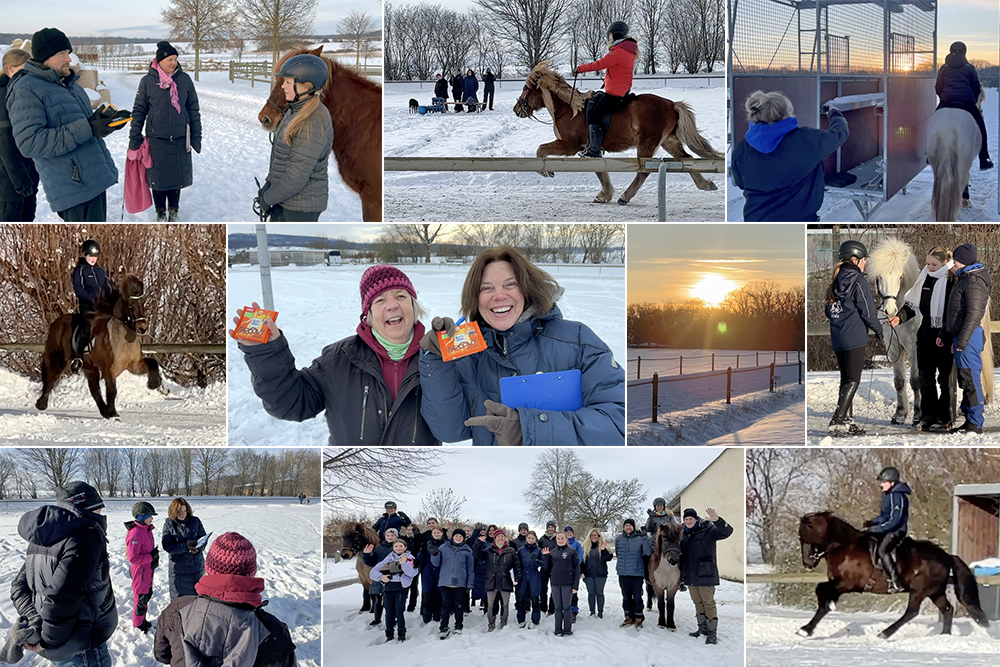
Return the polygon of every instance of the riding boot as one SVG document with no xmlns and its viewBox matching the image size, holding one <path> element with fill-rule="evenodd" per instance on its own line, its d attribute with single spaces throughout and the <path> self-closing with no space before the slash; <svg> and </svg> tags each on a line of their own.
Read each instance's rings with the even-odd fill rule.
<svg viewBox="0 0 1000 667">
<path fill-rule="evenodd" d="M 589 146 L 577 154 L 581 157 L 597 158 L 602 157 L 602 152 L 601 148 L 603 140 L 604 131 L 602 126 L 597 124 L 589 124 Z"/>
<path fill-rule="evenodd" d="M 179 222 L 179 211 L 176 209 L 168 209 L 167 214 L 167 222 Z"/>
<path fill-rule="evenodd" d="M 717 644 L 717 634 L 718 618 L 706 620 L 706 644 Z"/>
<path fill-rule="evenodd" d="M 896 566 L 891 554 L 887 552 L 882 557 L 881 561 L 883 569 L 887 576 L 889 583 L 889 587 L 888 591 L 890 594 L 903 592 L 904 588 L 900 585 Z"/>
<path fill-rule="evenodd" d="M 697 613 L 697 622 L 698 628 L 695 632 L 689 633 L 690 636 L 695 637 L 708 634 L 707 627 L 707 616 L 703 613 Z"/>
<path fill-rule="evenodd" d="M 833 435 L 840 435 L 847 434 L 852 412 L 852 402 L 859 385 L 858 381 L 850 381 L 841 385 L 838 400 L 838 405 L 830 422 L 828 432 Z"/>
</svg>

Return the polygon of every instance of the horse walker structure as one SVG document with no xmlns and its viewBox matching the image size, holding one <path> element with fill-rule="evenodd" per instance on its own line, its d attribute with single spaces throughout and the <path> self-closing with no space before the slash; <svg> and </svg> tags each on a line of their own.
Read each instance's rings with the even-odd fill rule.
<svg viewBox="0 0 1000 667">
<path fill-rule="evenodd" d="M 937 71 L 937 0 L 729 0 L 731 17 L 728 68 L 731 146 L 742 140 L 748 128 L 742 102 L 755 90 L 783 92 L 791 101 L 800 125 L 826 129 L 825 105 L 832 103 L 845 114 L 851 133 L 845 145 L 825 159 L 826 176 L 848 173 L 857 180 L 843 187 L 827 185 L 827 195 L 852 199 L 865 221 L 897 192 L 906 193 L 906 185 L 925 168 L 926 121 L 935 110 L 937 101 L 934 87 Z"/>
</svg>

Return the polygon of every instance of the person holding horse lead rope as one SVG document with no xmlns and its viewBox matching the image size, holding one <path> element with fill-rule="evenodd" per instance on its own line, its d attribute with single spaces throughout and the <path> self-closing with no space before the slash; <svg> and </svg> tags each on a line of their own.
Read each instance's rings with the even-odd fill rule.
<svg viewBox="0 0 1000 667">
<path fill-rule="evenodd" d="M 890 326 L 895 327 L 913 318 L 919 312 L 922 318 L 916 337 L 917 365 L 919 379 L 921 420 L 917 427 L 922 431 L 951 428 L 953 400 L 951 389 L 951 372 L 954 365 L 954 356 L 950 348 L 950 337 L 943 329 L 944 310 L 956 279 L 951 252 L 938 245 L 928 251 L 925 266 L 906 295 L 903 307 L 898 314 L 888 319 Z"/>
<path fill-rule="evenodd" d="M 323 89 L 329 77 L 329 67 L 322 58 L 308 53 L 288 58 L 276 76 L 284 79 L 282 85 L 288 104 L 274 134 L 269 173 L 255 200 L 255 208 L 275 222 L 315 222 L 328 205 L 328 163 L 333 144 L 333 126 L 330 114 L 322 103 Z"/>
<path fill-rule="evenodd" d="M 611 40 L 608 54 L 594 62 L 579 64 L 574 71 L 574 76 L 583 72 L 606 70 L 604 85 L 604 91 L 595 92 L 588 102 L 585 115 L 589 128 L 589 145 L 579 152 L 580 157 L 600 158 L 603 154 L 602 145 L 604 136 L 610 124 L 611 114 L 624 106 L 624 101 L 632 86 L 634 65 L 638 50 L 637 40 L 628 35 L 629 29 L 624 21 L 615 21 L 609 27 L 607 33 Z"/>
<path fill-rule="evenodd" d="M 883 492 L 880 513 L 875 519 L 864 521 L 863 526 L 868 532 L 879 537 L 877 553 L 878 560 L 876 565 L 882 568 L 889 582 L 889 594 L 903 592 L 896 566 L 892 553 L 906 535 L 907 531 L 909 501 L 907 497 L 911 492 L 909 486 L 900 480 L 900 474 L 897 468 L 889 466 L 883 469 L 877 478 Z"/>
<path fill-rule="evenodd" d="M 73 356 L 70 366 L 71 372 L 75 374 L 79 371 L 83 363 L 82 358 L 90 343 L 91 334 L 90 315 L 95 312 L 98 299 L 112 291 L 113 285 L 106 272 L 98 263 L 101 250 L 100 245 L 96 240 L 88 239 L 81 246 L 81 254 L 72 276 L 73 287 L 79 303 L 79 314 L 73 318 L 74 329 L 71 338 L 71 347 Z"/>
<path fill-rule="evenodd" d="M 939 68 L 935 85 L 935 91 L 939 98 L 937 109 L 954 108 L 965 110 L 973 117 L 981 133 L 982 139 L 979 154 L 980 170 L 990 170 L 995 166 L 989 156 L 987 141 L 987 130 L 982 112 L 978 105 L 979 98 L 982 87 L 976 69 L 967 59 L 967 45 L 960 41 L 952 43 L 943 65 Z"/>
<path fill-rule="evenodd" d="M 867 262 L 868 252 L 863 244 L 853 239 L 842 243 L 838 251 L 840 261 L 834 268 L 832 278 L 827 290 L 825 313 L 830 322 L 832 348 L 836 355 L 840 373 L 840 382 L 838 404 L 829 424 L 828 432 L 831 436 L 864 435 L 864 430 L 853 421 L 853 400 L 861 381 L 869 330 L 881 341 L 883 333 L 870 287 L 863 273 Z"/>
<path fill-rule="evenodd" d="M 720 517 L 713 508 L 706 508 L 708 519 L 701 519 L 693 508 L 688 508 L 683 511 L 684 530 L 681 543 L 681 560 L 682 580 L 687 584 L 691 598 L 695 605 L 698 629 L 695 633 L 688 633 L 694 637 L 706 635 L 706 644 L 717 644 L 718 615 L 714 596 L 715 588 L 720 583 L 717 561 L 717 552 L 716 543 L 731 536 L 734 528 Z"/>
</svg>

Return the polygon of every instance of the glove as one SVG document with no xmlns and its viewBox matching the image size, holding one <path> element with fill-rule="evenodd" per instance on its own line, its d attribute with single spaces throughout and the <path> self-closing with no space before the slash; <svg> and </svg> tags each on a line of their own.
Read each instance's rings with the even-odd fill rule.
<svg viewBox="0 0 1000 667">
<path fill-rule="evenodd" d="M 266 218 L 271 214 L 273 207 L 265 203 L 264 196 L 270 186 L 270 182 L 266 182 L 259 190 L 257 195 L 253 201 L 253 210 L 257 215 L 263 219 Z"/>
<path fill-rule="evenodd" d="M 438 332 L 443 330 L 449 335 L 454 335 L 455 329 L 455 321 L 448 317 L 442 318 L 438 317 L 434 317 L 431 323 L 431 329 L 425 333 L 420 342 L 420 348 L 428 353 L 432 353 L 440 357 L 441 355 L 439 340 L 437 334 Z"/>
<path fill-rule="evenodd" d="M 202 144 L 200 138 L 196 139 L 191 139 L 191 146 L 194 151 L 199 154 L 201 153 Z"/>
<path fill-rule="evenodd" d="M 154 549 L 151 553 L 151 568 L 156 569 L 159 564 L 159 549 L 154 547 Z"/>
<path fill-rule="evenodd" d="M 88 121 L 91 127 L 93 135 L 97 138 L 103 138 L 112 133 L 115 130 L 108 125 L 112 122 L 113 118 L 104 118 L 99 115 L 99 112 L 95 111 Z"/>
<path fill-rule="evenodd" d="M 868 528 L 875 525 L 875 521 L 873 520 L 865 520 L 862 524 L 864 528 Z"/>
<path fill-rule="evenodd" d="M 185 543 L 190 554 L 197 554 L 201 552 L 201 549 L 197 547 L 197 540 L 190 540 Z"/>
<path fill-rule="evenodd" d="M 517 410 L 487 399 L 484 404 L 488 415 L 468 419 L 463 423 L 467 426 L 484 426 L 494 434 L 499 446 L 518 446 L 522 444 L 522 437 L 519 414 Z"/>
<path fill-rule="evenodd" d="M 119 109 L 108 119 L 109 123 L 115 122 L 127 119 L 131 120 L 131 111 L 127 110 Z M 117 131 L 126 127 L 130 124 L 128 123 L 122 123 L 120 124 L 109 128 L 111 132 Z"/>
<path fill-rule="evenodd" d="M 882 343 L 884 343 L 884 336 L 882 332 L 876 334 L 875 339 L 876 337 L 877 342 Z"/>
<path fill-rule="evenodd" d="M 31 197 L 35 195 L 36 191 L 33 187 L 29 186 L 30 187 L 19 188 L 15 190 L 16 194 L 22 198 L 26 199 Z"/>
<path fill-rule="evenodd" d="M 433 544 L 428 546 L 428 552 L 432 555 L 438 555 L 439 553 L 439 547 Z"/>
<path fill-rule="evenodd" d="M 141 137 L 137 140 L 130 141 L 129 145 L 128 150 L 133 151 L 137 151 L 142 147 L 143 138 Z"/>
</svg>

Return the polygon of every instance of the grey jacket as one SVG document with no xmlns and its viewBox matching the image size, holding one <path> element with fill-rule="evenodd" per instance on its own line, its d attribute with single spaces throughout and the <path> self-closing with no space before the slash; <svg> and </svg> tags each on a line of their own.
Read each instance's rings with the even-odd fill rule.
<svg viewBox="0 0 1000 667">
<path fill-rule="evenodd" d="M 264 203 L 268 206 L 280 205 L 286 209 L 307 212 L 326 211 L 329 195 L 328 174 L 328 164 L 333 142 L 333 127 L 329 112 L 322 105 L 309 119 L 290 147 L 284 138 L 285 130 L 290 122 L 301 109 L 304 101 L 289 105 L 276 130 L 270 158 L 270 169 L 265 184 Z"/>
<path fill-rule="evenodd" d="M 269 634 L 252 609 L 242 608 L 203 598 L 199 598 L 179 611 L 183 629 L 183 648 L 186 667 L 220 667 L 253 665 L 256 658 L 258 646 Z M 213 656 L 226 656 L 221 658 Z"/>
</svg>

